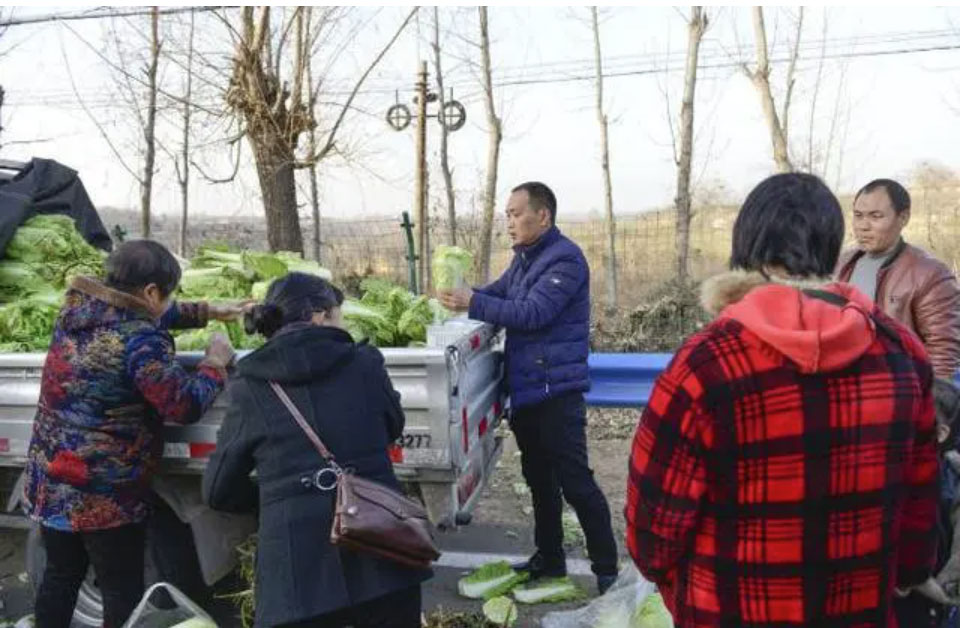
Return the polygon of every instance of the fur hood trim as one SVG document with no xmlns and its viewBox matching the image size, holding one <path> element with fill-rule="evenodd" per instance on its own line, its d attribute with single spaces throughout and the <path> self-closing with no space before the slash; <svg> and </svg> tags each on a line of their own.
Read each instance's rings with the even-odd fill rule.
<svg viewBox="0 0 961 628">
<path fill-rule="evenodd" d="M 767 284 L 777 284 L 802 289 L 821 289 L 833 282 L 828 278 L 800 279 L 792 279 L 770 275 L 770 280 L 757 271 L 733 270 L 713 277 L 707 280 L 702 284 L 700 300 L 703 308 L 712 316 L 717 317 L 725 307 L 740 301 L 753 289 Z"/>
</svg>

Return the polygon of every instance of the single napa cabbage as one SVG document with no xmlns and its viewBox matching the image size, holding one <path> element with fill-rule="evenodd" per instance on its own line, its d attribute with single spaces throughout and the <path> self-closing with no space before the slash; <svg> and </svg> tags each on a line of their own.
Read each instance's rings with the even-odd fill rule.
<svg viewBox="0 0 961 628">
<path fill-rule="evenodd" d="M 545 579 L 538 580 L 526 586 L 516 588 L 511 592 L 515 600 L 520 603 L 526 604 L 553 603 L 575 601 L 583 598 L 585 594 L 568 576 L 563 578 Z"/>
<path fill-rule="evenodd" d="M 432 257 L 432 281 L 435 288 L 440 291 L 448 291 L 467 287 L 467 278 L 473 266 L 473 253 L 465 249 L 455 246 L 440 245 L 436 248 Z"/>
<path fill-rule="evenodd" d="M 244 268 L 253 273 L 258 281 L 269 281 L 284 276 L 291 270 L 285 261 L 272 254 L 246 251 L 241 256 Z"/>
<path fill-rule="evenodd" d="M 517 621 L 518 615 L 517 608 L 515 602 L 506 596 L 499 596 L 486 601 L 482 608 L 482 611 L 487 621 L 496 626 L 501 627 L 507 627 L 512 626 Z"/>
<path fill-rule="evenodd" d="M 461 596 L 471 599 L 489 599 L 506 594 L 529 578 L 529 572 L 515 572 L 507 561 L 499 561 L 483 565 L 467 576 L 458 581 L 458 591 Z"/>
<path fill-rule="evenodd" d="M 274 254 L 276 258 L 284 262 L 287 267 L 289 272 L 299 272 L 318 276 L 330 282 L 333 276 L 331 271 L 321 266 L 317 262 L 310 260 L 305 260 L 299 253 L 287 251 L 281 251 Z"/>
<path fill-rule="evenodd" d="M 395 343 L 396 331 L 396 326 L 385 314 L 384 309 L 353 300 L 345 300 L 342 307 L 342 311 L 345 327 L 354 339 L 359 342 L 365 340 L 377 346 L 390 346 Z"/>
<path fill-rule="evenodd" d="M 286 275 L 289 269 L 285 261 L 270 253 L 247 251 L 238 252 L 225 250 L 220 247 L 205 247 L 200 249 L 199 254 L 190 261 L 190 268 L 195 269 L 227 269 L 251 281 L 267 281 Z"/>
<path fill-rule="evenodd" d="M 217 299 L 224 299 L 236 300 L 248 298 L 252 284 L 242 273 L 227 267 L 201 268 L 192 267 L 184 272 L 180 284 L 180 297 L 184 299 L 206 300 Z"/>
</svg>

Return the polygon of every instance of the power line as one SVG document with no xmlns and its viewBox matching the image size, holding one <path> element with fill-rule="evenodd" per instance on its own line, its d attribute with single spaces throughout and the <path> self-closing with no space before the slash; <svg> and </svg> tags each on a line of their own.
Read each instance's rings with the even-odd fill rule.
<svg viewBox="0 0 961 628">
<path fill-rule="evenodd" d="M 957 44 L 948 45 L 861 52 L 845 52 L 826 54 L 823 58 L 828 59 L 870 57 L 954 50 L 961 50 L 961 45 Z M 590 74 L 556 77 L 535 78 L 504 80 L 494 83 L 494 87 L 503 87 L 549 83 L 558 83 L 596 80 L 596 74 Z M 603 72 L 603 78 L 616 78 L 679 71 L 683 67 L 651 68 L 610 72 Z M 744 64 L 740 61 L 730 61 L 721 63 L 698 63 L 698 69 L 737 68 Z M 789 57 L 771 58 L 770 64 L 785 63 L 789 61 Z"/>
<path fill-rule="evenodd" d="M 929 31 L 910 38 L 910 33 L 888 34 L 888 43 L 915 41 L 919 44 L 912 47 L 860 50 L 838 50 L 842 45 L 848 48 L 871 45 L 870 41 L 857 38 L 833 39 L 835 50 L 825 52 L 825 59 L 879 56 L 956 49 L 959 44 L 951 43 L 926 42 L 933 33 Z M 516 66 L 495 70 L 495 86 L 508 86 L 532 81 L 538 83 L 565 82 L 593 79 L 593 60 L 588 67 L 572 67 L 563 69 L 547 70 L 556 63 L 534 64 L 527 67 Z M 666 54 L 626 55 L 611 57 L 621 63 L 605 62 L 604 78 L 678 71 L 686 60 L 686 51 Z M 59 88 L 31 89 L 28 97 L 21 100 L 15 98 L 16 104 L 36 104 L 57 105 L 72 100 L 73 93 Z M 747 48 L 725 52 L 718 50 L 700 54 L 699 67 L 703 69 L 736 67 L 739 57 Z M 410 88 L 396 86 L 404 79 L 383 78 L 372 82 L 359 92 L 363 94 L 392 94 L 396 92 L 409 92 Z M 112 103 L 114 98 L 103 95 L 102 90 L 94 90 L 88 102 Z M 451 87 L 474 87 L 473 81 L 451 77 L 447 80 Z M 329 96 L 349 95 L 350 91 L 330 89 L 323 92 Z M 813 63 L 820 59 L 819 55 L 801 57 L 804 62 Z M 940 38 L 947 34 L 957 37 L 957 31 L 940 31 Z M 788 58 L 773 58 L 772 64 L 787 62 Z M 730 63 L 715 64 L 711 62 L 726 58 Z M 560 63 L 580 63 L 579 59 Z M 811 40 L 811 45 L 821 40 Z"/>
<path fill-rule="evenodd" d="M 590 81 L 597 80 L 593 70 L 571 68 L 567 71 L 549 71 L 539 76 L 517 76 L 515 72 L 495 72 L 494 87 L 508 87 L 528 85 Z M 676 72 L 683 69 L 684 59 L 669 60 L 663 67 L 656 64 L 665 58 L 653 55 L 623 55 L 622 60 L 634 59 L 635 63 L 605 68 L 603 78 L 617 78 Z M 824 59 L 860 58 L 954 50 L 961 48 L 958 43 L 895 48 L 885 50 L 841 51 L 827 52 Z M 6 103 L 10 106 L 68 106 L 74 102 L 66 92 L 58 93 L 52 90 L 45 93 L 30 93 L 33 97 Z M 700 55 L 699 69 L 709 70 L 741 67 L 742 62 L 720 53 Z M 406 88 L 370 86 L 358 92 L 365 94 L 385 94 L 410 91 Z M 98 95 L 87 101 L 89 106 L 109 108 L 116 102 L 113 97 Z M 474 82 L 454 79 L 448 84 L 453 88 L 474 87 Z M 771 65 L 789 62 L 789 57 L 775 57 L 771 59 Z M 333 90 L 325 92 L 328 96 L 342 95 L 347 92 Z M 542 67 L 535 63 L 530 69 L 535 73 Z M 715 59 L 727 57 L 728 61 L 714 62 L 711 57 Z M 818 59 L 811 57 L 805 60 L 812 63 Z M 518 70 L 523 66 L 515 66 Z M 919 40 L 927 39 L 922 36 Z"/>
<path fill-rule="evenodd" d="M 123 11 L 111 9 L 109 11 L 93 10 L 71 13 L 57 13 L 19 18 L 13 18 L 0 21 L 0 27 L 7 27 L 58 22 L 125 17 L 152 16 L 152 9 L 142 9 Z M 205 6 L 207 7 L 186 7 L 162 8 L 158 10 L 158 15 L 172 15 L 186 13 L 211 12 L 225 7 Z"/>
<path fill-rule="evenodd" d="M 895 31 L 810 39 L 802 39 L 800 47 L 801 52 L 819 51 L 823 44 L 832 48 L 847 47 L 864 47 L 872 45 L 909 42 L 932 39 L 957 38 L 959 34 L 958 29 L 926 29 L 928 30 Z M 498 67 L 496 72 L 502 75 L 522 72 L 534 69 L 541 69 L 559 72 L 594 68 L 594 58 L 582 58 Z M 635 53 L 618 55 L 604 55 L 603 62 L 604 67 L 628 64 L 632 62 L 653 58 L 665 61 L 673 57 L 686 58 L 687 48 L 678 48 L 662 52 Z M 725 48 L 717 39 L 706 39 L 701 46 L 701 57 L 720 56 L 731 56 L 754 53 L 755 46 L 754 42 L 746 42 L 733 49 Z"/>
</svg>

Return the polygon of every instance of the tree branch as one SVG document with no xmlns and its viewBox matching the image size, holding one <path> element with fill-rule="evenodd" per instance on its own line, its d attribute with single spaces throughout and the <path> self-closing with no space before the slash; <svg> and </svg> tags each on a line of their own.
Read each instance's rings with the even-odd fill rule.
<svg viewBox="0 0 961 628">
<path fill-rule="evenodd" d="M 149 88 L 147 81 L 140 77 L 127 71 L 124 67 L 119 65 L 111 60 L 101 51 L 82 36 L 68 24 L 63 25 L 86 47 L 90 50 L 103 62 L 111 69 L 121 74 L 126 80 L 134 82 L 143 88 Z M 182 96 L 177 95 L 158 87 L 158 93 L 177 103 L 184 104 L 184 100 Z M 196 109 L 212 116 L 219 116 L 223 113 L 205 107 L 196 103 L 189 103 Z"/>
<path fill-rule="evenodd" d="M 418 11 L 419 7 L 415 7 L 407 16 L 388 43 L 384 47 L 358 80 L 328 135 L 324 147 L 304 163 L 296 164 L 300 167 L 306 167 L 310 161 L 321 161 L 333 149 L 336 139 L 336 135 L 352 103 L 364 82 L 384 57 L 406 28 Z"/>
<path fill-rule="evenodd" d="M 260 18 L 255 30 L 252 33 L 252 39 L 250 48 L 251 52 L 262 52 L 266 43 L 270 29 L 270 6 L 261 6 Z"/>
<path fill-rule="evenodd" d="M 84 112 L 97 129 L 99 133 L 121 165 L 138 183 L 143 184 L 140 175 L 132 168 L 127 164 L 124 158 L 111 139 L 109 135 L 87 106 L 76 86 L 68 56 L 67 56 L 61 39 L 61 53 L 64 64 L 72 90 L 77 100 Z"/>
<path fill-rule="evenodd" d="M 196 160 L 191 159 L 191 164 L 204 179 L 207 183 L 214 184 L 223 184 L 230 183 L 234 181 L 239 172 L 241 150 L 242 144 L 238 142 L 232 144 L 236 146 L 236 154 L 232 173 L 225 177 L 220 178 L 209 175 Z"/>
<path fill-rule="evenodd" d="M 800 44 L 801 40 L 804 16 L 804 7 L 800 6 L 795 40 L 787 72 L 787 87 L 783 106 L 781 120 L 782 132 L 787 138 L 789 133 L 789 113 L 793 91 L 795 84 L 795 76 L 796 66 L 799 55 Z"/>
</svg>

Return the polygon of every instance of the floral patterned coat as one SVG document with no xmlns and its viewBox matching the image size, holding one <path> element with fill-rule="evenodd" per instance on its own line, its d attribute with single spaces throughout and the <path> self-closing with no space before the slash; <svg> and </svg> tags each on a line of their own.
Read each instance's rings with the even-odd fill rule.
<svg viewBox="0 0 961 628">
<path fill-rule="evenodd" d="M 189 374 L 175 360 L 173 340 L 167 329 L 206 326 L 209 311 L 206 303 L 174 304 L 159 321 L 153 318 L 144 302 L 128 294 L 115 291 L 90 278 L 76 278 L 67 293 L 65 305 L 57 321 L 42 376 L 41 392 L 28 457 L 24 502 L 26 513 L 41 524 L 64 531 L 94 531 L 140 522 L 148 515 L 149 485 L 163 450 L 162 423 L 192 423 L 199 419 L 222 389 L 227 375 L 222 366 L 202 361 L 196 373 Z"/>
</svg>

